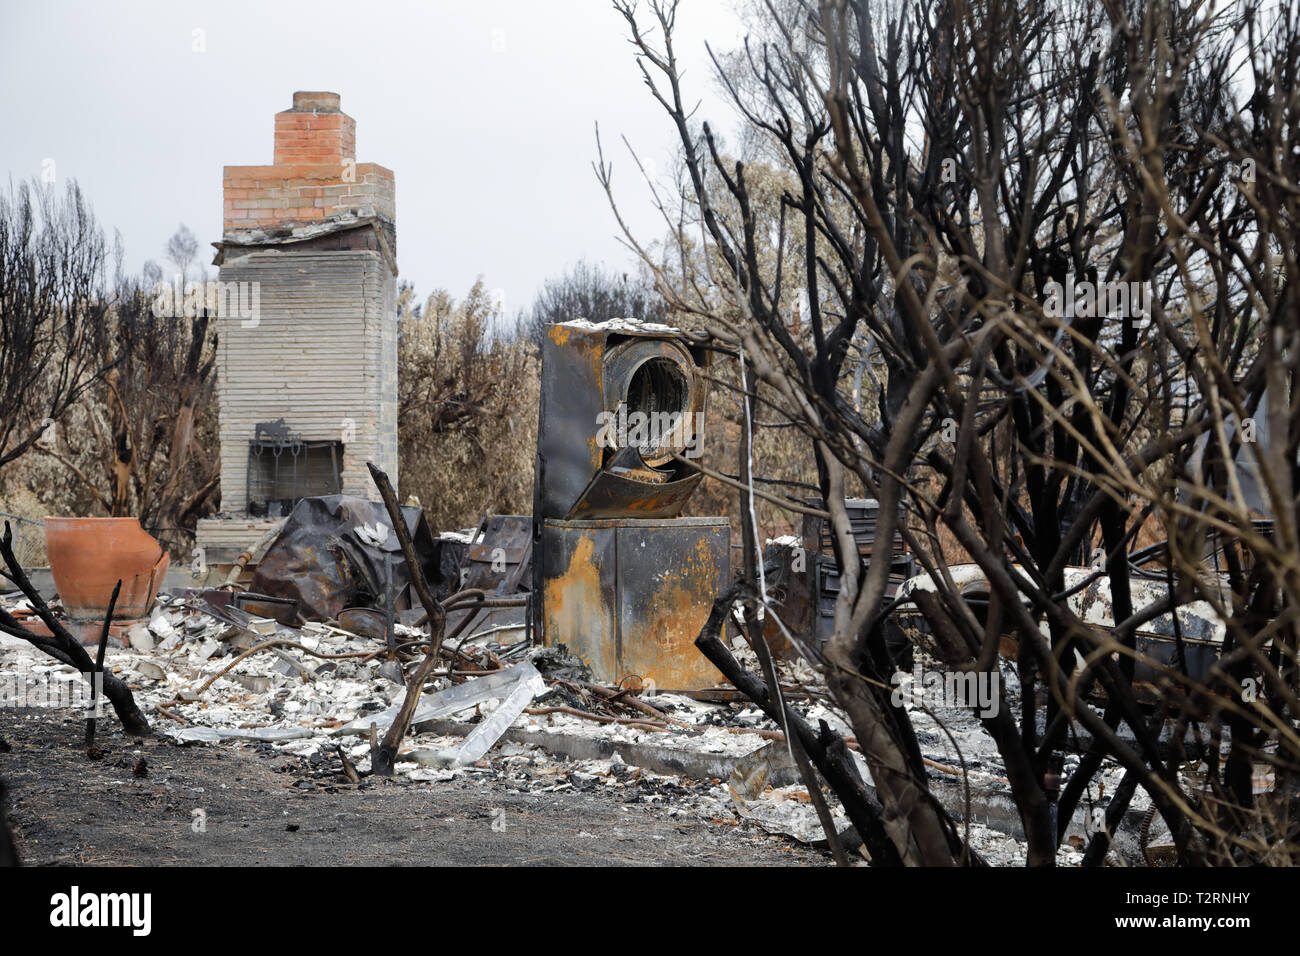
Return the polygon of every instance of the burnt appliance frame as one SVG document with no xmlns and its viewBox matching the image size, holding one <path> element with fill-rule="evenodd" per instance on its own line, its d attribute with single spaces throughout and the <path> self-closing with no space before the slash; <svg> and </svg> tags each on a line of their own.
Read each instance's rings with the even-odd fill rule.
<svg viewBox="0 0 1300 956">
<path fill-rule="evenodd" d="M 653 687 L 655 691 L 696 690 L 716 685 L 725 679 L 693 644 L 712 610 L 713 602 L 730 580 L 730 523 L 727 517 L 679 517 L 659 519 L 624 518 L 587 520 L 546 519 L 542 522 L 540 576 L 545 590 L 533 598 L 541 632 L 547 645 L 562 644 L 588 664 L 597 680 L 624 686 Z"/>
<path fill-rule="evenodd" d="M 604 324 L 560 323 L 550 326 L 544 340 L 534 496 L 535 542 L 540 540 L 540 522 L 545 519 L 592 520 L 621 517 L 676 518 L 702 477 L 701 472 L 670 457 L 631 445 L 614 449 L 600 444 L 601 416 L 620 417 L 632 413 L 680 413 L 689 429 L 706 411 L 706 389 L 703 377 L 711 353 L 683 331 L 620 320 Z M 651 471 L 655 480 L 642 480 Z"/>
<path fill-rule="evenodd" d="M 549 326 L 543 344 L 533 516 L 533 585 L 529 611 L 533 629 L 546 645 L 564 644 L 588 663 L 597 679 L 616 682 L 628 678 L 667 689 L 698 689 L 716 684 L 723 678 L 692 644 L 730 578 L 730 525 L 727 517 L 680 517 L 687 500 L 704 475 L 673 452 L 689 457 L 700 450 L 707 395 L 705 373 L 712 354 L 700 337 L 675 329 L 620 318 L 599 324 L 579 320 Z M 665 436 L 635 438 L 621 429 L 633 414 L 642 420 L 664 418 L 686 426 Z M 613 418 L 620 422 L 612 443 L 608 427 Z"/>
</svg>

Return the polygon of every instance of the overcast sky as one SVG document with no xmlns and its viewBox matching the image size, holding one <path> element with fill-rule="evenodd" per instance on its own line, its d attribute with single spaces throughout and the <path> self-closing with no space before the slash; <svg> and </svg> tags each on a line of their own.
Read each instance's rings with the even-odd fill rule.
<svg viewBox="0 0 1300 956">
<path fill-rule="evenodd" d="M 50 159 L 60 188 L 68 177 L 79 180 L 106 231 L 121 230 L 131 271 L 151 258 L 163 263 L 163 245 L 182 221 L 192 229 L 210 262 L 210 243 L 221 237 L 221 167 L 271 164 L 274 113 L 290 108 L 294 90 L 334 90 L 357 123 L 357 160 L 385 165 L 396 172 L 399 268 L 421 295 L 439 286 L 461 298 L 481 273 L 489 286 L 503 290 L 508 314 L 528 305 L 541 282 L 582 258 L 624 270 L 632 257 L 616 240 L 617 226 L 592 170 L 595 121 L 615 162 L 620 204 L 638 235 L 655 239 L 662 228 L 619 135 L 626 135 L 643 156 L 668 169 L 674 140 L 668 120 L 641 82 L 620 18 L 605 0 L 485 0 L 258 2 L 93 2 L 0 0 L 0 170 L 6 181 L 37 177 Z M 742 31 L 729 0 L 682 0 L 678 44 L 690 96 L 704 99 L 700 116 L 729 127 L 729 115 L 718 98 L 704 42 L 724 50 L 738 43 Z"/>
</svg>

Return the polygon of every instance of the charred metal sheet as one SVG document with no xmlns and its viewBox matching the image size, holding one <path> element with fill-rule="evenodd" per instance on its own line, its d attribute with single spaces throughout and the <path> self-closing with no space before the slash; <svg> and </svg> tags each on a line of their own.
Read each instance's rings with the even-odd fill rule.
<svg viewBox="0 0 1300 956">
<path fill-rule="evenodd" d="M 418 728 L 421 724 L 449 716 L 482 704 L 494 698 L 503 699 L 520 683 L 534 683 L 542 678 L 531 662 L 524 662 L 519 665 L 482 676 L 425 696 L 419 702 L 411 719 L 411 728 Z M 347 724 L 332 731 L 332 736 L 365 735 L 373 724 L 377 731 L 387 730 L 397 717 L 404 702 L 404 691 L 386 710 L 361 716 Z"/>
<path fill-rule="evenodd" d="M 441 534 L 433 540 L 439 576 L 435 578 L 427 578 L 429 584 L 438 600 L 443 600 L 460 590 L 460 571 L 468 559 L 469 541 L 456 534 Z"/>
<path fill-rule="evenodd" d="M 1211 669 L 1217 660 L 1222 645 L 1204 641 L 1184 640 L 1181 664 L 1178 660 L 1179 653 L 1177 641 L 1171 637 L 1155 637 L 1145 634 L 1137 634 L 1136 649 L 1139 655 L 1134 670 L 1134 681 L 1140 684 L 1158 685 L 1165 677 L 1165 668 L 1186 674 L 1192 680 L 1203 684 L 1208 681 Z"/>
<path fill-rule="evenodd" d="M 879 504 L 875 499 L 859 498 L 848 498 L 844 503 L 852 534 L 859 551 L 863 556 L 869 556 L 876 550 L 887 550 L 897 554 L 905 550 L 901 530 L 896 528 L 891 547 L 887 549 L 878 547 L 876 541 L 876 530 L 879 514 Z M 802 525 L 804 545 L 807 550 L 833 554 L 832 531 L 829 521 L 815 515 L 804 515 Z M 805 502 L 820 510 L 825 507 L 821 498 L 808 498 Z"/>
<path fill-rule="evenodd" d="M 648 518 L 667 518 L 679 515 L 686 500 L 702 480 L 702 475 L 697 472 L 679 480 L 656 483 L 633 480 L 608 471 L 601 471 L 590 483 L 571 510 L 571 516 L 580 519 L 595 519 L 621 517 L 631 513 Z"/>
<path fill-rule="evenodd" d="M 531 584 L 529 570 L 532 547 L 532 518 L 525 515 L 489 515 L 484 517 L 468 549 L 459 577 L 459 587 L 481 589 L 489 593 L 501 594 L 514 593 L 522 586 L 526 591 Z"/>
<path fill-rule="evenodd" d="M 256 617 L 269 618 L 288 626 L 295 626 L 298 622 L 298 605 L 296 600 L 269 596 L 252 592 L 233 592 L 234 605 L 241 610 Z"/>
<path fill-rule="evenodd" d="M 481 521 L 470 541 L 461 545 L 463 559 L 453 576 L 458 585 L 451 590 L 479 589 L 493 596 L 506 596 L 529 592 L 533 584 L 532 563 L 532 520 L 530 516 L 512 515 L 487 515 Z M 458 629 L 465 618 L 473 618 L 464 632 L 471 637 L 487 631 L 508 631 L 527 628 L 527 610 L 525 606 L 513 607 L 477 608 L 449 612 L 446 626 L 449 631 Z"/>
<path fill-rule="evenodd" d="M 1197 641 L 1221 643 L 1226 631 L 1224 624 L 1207 601 L 1193 601 L 1179 606 L 1176 610 L 1178 627 L 1183 638 Z M 1084 621 L 1111 628 L 1115 625 L 1109 576 L 1102 576 L 1068 600 L 1071 607 Z M 1165 582 L 1132 580 L 1130 584 L 1132 605 L 1136 610 L 1165 599 L 1169 589 Z M 1155 638 L 1175 639 L 1174 619 L 1172 614 L 1163 614 L 1139 627 L 1138 634 Z M 1065 581 L 1067 588 L 1073 588 L 1095 572 L 1089 568 L 1066 568 Z"/>
<path fill-rule="evenodd" d="M 496 707 L 475 726 L 458 747 L 443 750 L 437 754 L 439 761 L 454 767 L 464 766 L 480 760 L 522 713 L 535 697 L 543 695 L 547 692 L 546 682 L 530 662 L 525 661 L 508 669 L 514 681 Z"/>
<path fill-rule="evenodd" d="M 298 503 L 258 565 L 251 587 L 262 594 L 298 601 L 299 613 L 307 620 L 334 620 L 345 607 L 381 607 L 386 581 L 386 561 L 393 564 L 393 588 L 399 594 L 410 582 L 384 504 L 349 496 L 335 495 L 303 499 Z M 428 581 L 440 581 L 435 542 L 418 507 L 403 507 L 402 512 Z"/>
<path fill-rule="evenodd" d="M 840 577 L 835 560 L 830 521 L 814 515 L 805 515 L 802 527 L 802 542 L 807 555 L 807 588 L 816 598 L 809 610 L 805 627 L 823 646 L 833 633 L 834 610 L 840 590 Z M 914 574 L 914 560 L 906 550 L 900 530 L 896 528 L 891 545 L 876 541 L 876 531 L 879 515 L 879 504 L 875 499 L 849 498 L 844 503 L 852 535 L 859 553 L 868 566 L 873 560 L 887 560 L 890 564 L 890 573 L 886 589 L 886 597 L 892 597 L 899 587 Z M 909 649 L 907 638 L 894 623 L 886 622 L 887 642 L 895 654 L 906 654 Z M 821 510 L 825 505 L 821 498 L 811 498 L 806 502 Z"/>
<path fill-rule="evenodd" d="M 813 606 L 809 576 L 806 572 L 807 555 L 793 542 L 797 539 L 790 538 L 768 544 L 764 556 L 764 573 L 770 605 L 788 629 L 807 629 L 808 622 L 812 620 Z M 773 656 L 792 661 L 800 656 L 798 651 L 785 636 L 774 615 L 765 615 L 763 622 L 763 632 Z"/>
<path fill-rule="evenodd" d="M 1165 667 L 1185 673 L 1196 682 L 1205 682 L 1222 646 L 1226 631 L 1226 624 L 1206 601 L 1194 601 L 1177 607 L 1174 612 L 1158 616 L 1140 626 L 1136 635 L 1136 649 L 1139 655 L 1135 663 L 1134 680 L 1140 684 L 1157 684 L 1161 678 L 1160 670 Z M 1103 576 L 1069 599 L 1070 606 L 1084 621 L 1111 629 L 1115 624 L 1109 577 Z M 1165 599 L 1169 589 L 1165 582 L 1135 580 L 1130 582 L 1132 606 L 1138 609 Z M 1065 575 L 1067 587 L 1095 572 L 1086 568 L 1068 568 Z M 1178 644 L 1180 637 L 1183 645 L 1180 662 Z"/>
<path fill-rule="evenodd" d="M 565 645 L 587 663 L 596 679 L 616 683 L 632 678 L 661 687 L 696 689 L 712 686 L 723 678 L 693 645 L 715 599 L 729 579 L 730 526 L 726 518 L 690 518 L 651 520 L 625 518 L 594 521 L 544 521 L 541 610 L 544 643 Z"/>
<path fill-rule="evenodd" d="M 367 606 L 357 608 L 346 608 L 337 615 L 338 626 L 348 632 L 381 641 L 386 640 L 387 634 L 386 613 Z"/>
</svg>

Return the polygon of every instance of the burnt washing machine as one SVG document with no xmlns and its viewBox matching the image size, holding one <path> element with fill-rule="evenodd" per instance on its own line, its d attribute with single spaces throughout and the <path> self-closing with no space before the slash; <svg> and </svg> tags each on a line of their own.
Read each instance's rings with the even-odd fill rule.
<svg viewBox="0 0 1300 956">
<path fill-rule="evenodd" d="M 714 601 L 730 580 L 730 525 L 726 517 L 680 517 L 685 504 L 704 476 L 689 463 L 702 453 L 706 419 L 704 372 L 710 353 L 686 333 L 661 325 L 616 318 L 600 325 L 580 320 L 550 325 L 542 349 L 541 392 L 534 497 L 533 631 L 548 645 L 563 644 L 585 661 L 599 681 L 653 686 L 657 690 L 692 690 L 712 686 L 723 678 L 693 645 Z"/>
</svg>

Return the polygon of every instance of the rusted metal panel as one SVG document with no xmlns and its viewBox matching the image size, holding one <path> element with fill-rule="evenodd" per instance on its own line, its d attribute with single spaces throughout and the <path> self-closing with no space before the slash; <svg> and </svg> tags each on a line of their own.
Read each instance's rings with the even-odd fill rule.
<svg viewBox="0 0 1300 956">
<path fill-rule="evenodd" d="M 550 520 L 543 523 L 543 554 L 541 606 L 543 639 L 548 644 L 562 643 L 583 658 L 598 679 L 617 683 L 627 678 L 665 688 L 698 689 L 715 685 L 723 678 L 694 646 L 694 641 L 705 622 L 714 599 L 729 579 L 730 524 L 726 518 L 682 518 L 665 520 L 617 519 L 571 522 Z"/>
<path fill-rule="evenodd" d="M 542 528 L 541 613 L 543 642 L 549 645 L 564 644 L 586 662 L 598 679 L 609 680 L 617 678 L 620 658 L 615 610 L 616 535 L 613 529 L 548 520 Z"/>
<path fill-rule="evenodd" d="M 617 526 L 618 610 L 622 677 L 636 675 L 658 687 L 697 689 L 717 684 L 724 679 L 693 644 L 707 619 L 715 597 L 725 589 L 729 578 L 730 527 L 727 519 L 705 518 L 649 523 L 623 521 Z"/>
<path fill-rule="evenodd" d="M 488 515 L 483 520 L 468 549 L 466 563 L 458 585 L 463 588 L 478 588 L 493 593 L 512 593 L 521 582 L 526 588 L 529 582 L 526 566 L 531 557 L 532 519 L 525 515 Z"/>
<path fill-rule="evenodd" d="M 541 386 L 534 515 L 537 520 L 566 517 L 592 478 L 600 469 L 602 454 L 596 439 L 598 414 L 604 410 L 603 390 L 600 386 L 602 339 L 568 333 L 563 325 L 550 327 L 543 348 L 543 370 Z"/>
</svg>

